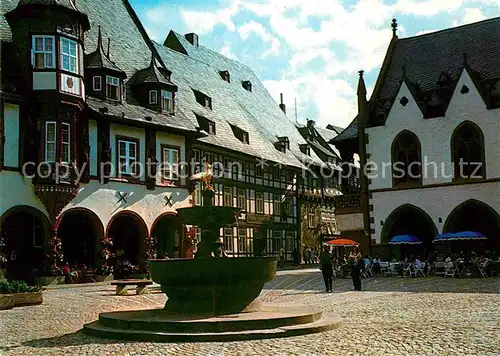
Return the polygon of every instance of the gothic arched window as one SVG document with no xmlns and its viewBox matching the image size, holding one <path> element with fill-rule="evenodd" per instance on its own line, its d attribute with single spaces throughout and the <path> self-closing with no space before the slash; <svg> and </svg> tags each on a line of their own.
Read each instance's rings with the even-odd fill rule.
<svg viewBox="0 0 500 356">
<path fill-rule="evenodd" d="M 464 122 L 458 126 L 452 134 L 451 143 L 452 160 L 454 168 L 454 180 L 467 179 L 480 179 L 485 178 L 484 139 L 481 129 L 475 124 L 471 122 Z"/>
<path fill-rule="evenodd" d="M 392 146 L 392 163 L 393 187 L 411 185 L 409 186 L 422 185 L 421 166 L 421 150 L 420 143 L 416 135 L 409 131 L 405 130 L 398 134 L 394 140 Z"/>
</svg>

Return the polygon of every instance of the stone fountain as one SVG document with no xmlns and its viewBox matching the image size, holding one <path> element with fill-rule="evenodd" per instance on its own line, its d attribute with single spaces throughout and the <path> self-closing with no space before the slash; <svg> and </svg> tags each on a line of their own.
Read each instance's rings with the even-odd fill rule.
<svg viewBox="0 0 500 356">
<path fill-rule="evenodd" d="M 98 321 L 84 326 L 84 332 L 93 336 L 124 340 L 149 341 L 218 341 L 282 337 L 330 330 L 339 324 L 339 318 L 331 316 L 324 317 L 322 312 L 309 307 L 292 305 L 263 305 L 258 298 L 265 284 L 275 278 L 278 259 L 270 257 L 228 258 L 219 239 L 220 228 L 235 223 L 238 218 L 240 209 L 226 206 L 213 206 L 213 200 L 215 193 L 211 182 L 210 165 L 205 165 L 205 171 L 197 178 L 204 183 L 203 198 L 203 206 L 176 209 L 182 224 L 198 226 L 201 230 L 201 239 L 194 259 L 148 260 L 152 280 L 161 286 L 161 290 L 168 298 L 163 309 L 101 313 Z"/>
</svg>

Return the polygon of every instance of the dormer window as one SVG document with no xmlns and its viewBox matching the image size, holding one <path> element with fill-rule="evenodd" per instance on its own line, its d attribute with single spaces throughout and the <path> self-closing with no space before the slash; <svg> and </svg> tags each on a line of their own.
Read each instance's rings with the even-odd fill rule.
<svg viewBox="0 0 500 356">
<path fill-rule="evenodd" d="M 157 104 L 158 102 L 158 92 L 155 90 L 150 90 L 149 93 L 149 104 Z"/>
<path fill-rule="evenodd" d="M 245 131 L 238 127 L 237 126 L 231 125 L 231 127 L 236 138 L 238 138 L 241 142 L 245 144 L 249 144 L 249 136 L 248 132 Z"/>
<path fill-rule="evenodd" d="M 119 78 L 114 77 L 110 76 L 106 76 L 106 97 L 109 99 L 116 100 L 120 100 L 120 82 Z"/>
<path fill-rule="evenodd" d="M 222 79 L 227 82 L 230 83 L 230 76 L 229 71 L 225 70 L 226 71 L 221 71 L 219 72 Z"/>
<path fill-rule="evenodd" d="M 193 89 L 193 92 L 195 96 L 197 102 L 204 107 L 208 109 L 212 109 L 212 102 L 211 98 L 207 95 L 199 91 Z"/>
<path fill-rule="evenodd" d="M 165 90 L 161 90 L 161 109 L 166 112 L 169 113 L 173 113 L 173 93 L 169 91 Z"/>
<path fill-rule="evenodd" d="M 215 127 L 215 123 L 212 121 L 200 115 L 196 115 L 199 127 L 206 132 L 210 134 L 215 134 L 216 132 Z"/>
<path fill-rule="evenodd" d="M 77 44 L 75 41 L 65 38 L 61 38 L 61 68 L 67 71 L 78 74 L 79 70 L 77 51 Z"/>
<path fill-rule="evenodd" d="M 308 155 L 310 155 L 310 146 L 307 144 L 300 144 L 299 147 L 302 153 Z"/>
<path fill-rule="evenodd" d="M 242 84 L 243 88 L 248 91 L 251 92 L 252 92 L 252 85 L 250 81 L 243 81 Z"/>
<path fill-rule="evenodd" d="M 54 59 L 55 55 L 55 36 L 32 36 L 32 65 L 37 69 L 51 68 L 55 68 L 55 63 Z"/>
<path fill-rule="evenodd" d="M 100 76 L 94 76 L 93 79 L 93 90 L 96 91 L 101 91 L 102 89 L 102 77 Z"/>
</svg>

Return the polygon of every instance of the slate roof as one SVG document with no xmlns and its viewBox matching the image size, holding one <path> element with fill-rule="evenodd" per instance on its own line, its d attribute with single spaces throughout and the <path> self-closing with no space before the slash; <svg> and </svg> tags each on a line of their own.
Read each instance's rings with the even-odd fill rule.
<svg viewBox="0 0 500 356">
<path fill-rule="evenodd" d="M 173 86 L 175 85 L 165 77 L 159 70 L 155 60 L 153 56 L 152 57 L 149 66 L 138 71 L 133 76 L 128 83 L 129 85 L 133 85 L 141 83 L 158 83 Z"/>
<path fill-rule="evenodd" d="M 464 52 L 466 55 L 468 64 L 471 69 L 479 73 L 481 80 L 500 79 L 500 17 L 495 17 L 487 20 L 413 37 L 397 39 L 392 54 L 388 52 L 389 64 L 387 68 L 382 68 L 382 73 L 376 86 L 381 89 L 373 93 L 370 103 L 372 110 L 369 121 L 374 124 L 380 124 L 379 118 L 385 116 L 390 105 L 399 90 L 403 77 L 403 67 L 408 82 L 413 84 L 422 92 L 430 92 L 437 89 L 437 85 L 442 73 L 447 73 L 452 81 L 456 81 L 464 68 Z M 357 137 L 357 117 L 347 128 L 331 141 L 335 143 Z M 497 82 L 496 86 L 500 88 L 500 83 Z M 445 101 L 448 96 L 442 95 Z M 377 122 L 374 121 L 377 116 Z"/>
<path fill-rule="evenodd" d="M 19 0 L 17 7 L 21 7 L 22 6 L 31 4 L 42 5 L 56 5 L 64 7 L 72 10 L 79 11 L 73 2 L 74 1 L 68 0 Z"/>
<path fill-rule="evenodd" d="M 325 128 L 319 127 L 315 127 L 316 131 L 321 135 L 326 142 L 328 142 L 338 135 L 338 133 L 342 131 L 341 129 L 339 132 Z"/>
<path fill-rule="evenodd" d="M 168 35 L 171 41 L 176 39 L 183 48 L 187 55 L 162 45 L 155 43 L 156 49 L 166 67 L 172 72 L 171 79 L 179 88 L 177 95 L 178 101 L 178 106 L 186 116 L 196 120 L 196 115 L 203 116 L 216 123 L 216 134 L 200 139 L 198 141 L 237 151 L 286 165 L 301 167 L 303 163 L 311 162 L 316 165 L 324 165 L 323 161 L 311 151 L 311 157 L 300 152 L 299 145 L 307 143 L 295 127 L 293 122 L 285 115 L 250 68 L 238 62 L 225 57 L 201 45 L 195 47 L 181 35 L 172 31 Z M 212 111 L 197 103 L 192 89 L 201 91 L 212 99 Z M 250 145 L 242 143 L 234 135 L 230 125 L 236 126 L 248 132 Z M 282 136 L 288 137 L 290 142 L 290 150 L 285 153 L 278 151 L 273 144 Z M 223 80 L 220 75 L 221 70 L 228 70 L 232 79 L 230 83 Z M 252 83 L 252 92 L 246 91 L 242 86 L 242 82 L 248 80 Z"/>
<path fill-rule="evenodd" d="M 86 55 L 85 58 L 85 68 L 102 68 L 125 74 L 120 68 L 116 66 L 116 65 L 107 55 L 104 51 L 102 40 L 102 37 L 100 33 L 100 25 L 98 28 L 99 33 L 98 36 L 98 42 L 97 47 L 95 51 Z"/>
</svg>

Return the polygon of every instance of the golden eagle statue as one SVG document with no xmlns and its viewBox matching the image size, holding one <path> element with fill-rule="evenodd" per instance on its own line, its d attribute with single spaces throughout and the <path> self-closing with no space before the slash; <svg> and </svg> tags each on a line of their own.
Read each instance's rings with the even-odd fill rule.
<svg viewBox="0 0 500 356">
<path fill-rule="evenodd" d="M 191 176 L 190 179 L 196 181 L 200 181 L 204 183 L 204 190 L 210 190 L 214 191 L 214 189 L 212 185 L 213 174 L 212 170 L 212 166 L 208 162 L 204 162 L 204 171 L 202 172 L 197 173 Z"/>
</svg>

